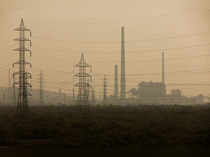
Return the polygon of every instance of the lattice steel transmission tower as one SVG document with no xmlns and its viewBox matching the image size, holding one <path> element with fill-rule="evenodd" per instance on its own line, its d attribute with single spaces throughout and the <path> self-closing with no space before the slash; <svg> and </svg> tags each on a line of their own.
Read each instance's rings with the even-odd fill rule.
<svg viewBox="0 0 210 157">
<path fill-rule="evenodd" d="M 32 66 L 30 62 L 26 61 L 27 55 L 27 53 L 28 51 L 31 57 L 32 51 L 32 46 L 31 37 L 32 35 L 31 30 L 25 27 L 23 19 L 21 19 L 21 22 L 19 27 L 14 30 L 19 32 L 19 38 L 18 38 L 14 40 L 19 42 L 19 48 L 18 48 L 14 50 L 19 52 L 19 61 L 18 61 L 13 64 L 13 68 L 17 63 L 19 69 L 18 71 L 13 73 L 13 76 L 14 90 L 17 85 L 18 91 L 18 96 L 17 107 L 17 111 L 23 113 L 27 111 L 28 109 L 28 96 L 32 95 L 31 94 L 29 90 L 30 90 L 32 86 L 30 81 L 32 77 L 32 75 L 29 71 L 29 67 L 30 69 Z M 30 67 L 27 66 L 29 65 Z"/>
<path fill-rule="evenodd" d="M 87 63 L 84 57 L 84 55 L 82 52 L 81 57 L 79 63 L 74 66 L 74 76 L 73 74 L 74 80 L 74 88 L 73 86 L 74 92 L 77 92 L 76 99 L 77 104 L 82 105 L 87 105 L 89 103 L 90 99 L 90 90 L 92 87 L 92 66 L 88 64 Z"/>
</svg>

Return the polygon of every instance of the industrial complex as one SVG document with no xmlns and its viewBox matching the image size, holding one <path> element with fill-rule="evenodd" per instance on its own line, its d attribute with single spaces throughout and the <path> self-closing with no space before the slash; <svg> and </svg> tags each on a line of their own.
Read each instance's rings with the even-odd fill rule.
<svg viewBox="0 0 210 157">
<path fill-rule="evenodd" d="M 31 66 L 30 62 L 26 61 L 28 56 L 26 52 L 30 52 L 29 57 L 31 56 L 31 48 L 32 44 L 31 39 L 31 30 L 25 27 L 23 19 L 22 19 L 19 27 L 14 30 L 19 32 L 19 38 L 14 40 L 19 41 L 19 48 L 14 50 L 19 52 L 19 61 L 14 63 L 13 66 L 15 68 L 14 64 L 18 64 L 18 68 L 13 70 L 13 86 L 9 85 L 7 94 L 8 100 L 8 104 L 17 104 L 19 112 L 27 112 L 29 102 L 32 104 L 55 104 L 84 105 L 105 104 L 103 105 L 112 104 L 118 104 L 122 105 L 133 104 L 173 104 L 184 105 L 201 104 L 205 103 L 205 97 L 202 95 L 192 97 L 188 97 L 183 95 L 181 89 L 173 89 L 168 93 L 167 88 L 165 66 L 165 54 L 166 53 L 162 52 L 162 56 L 161 73 L 162 77 L 160 82 L 154 82 L 150 81 L 140 80 L 136 88 L 129 89 L 126 85 L 126 61 L 125 28 L 121 26 L 121 55 L 120 66 L 116 64 L 114 66 L 114 85 L 112 91 L 114 95 L 109 95 L 107 92 L 107 88 L 108 80 L 105 74 L 103 80 L 103 95 L 101 99 L 97 98 L 95 94 L 94 79 L 94 74 L 92 71 L 92 65 L 88 64 L 83 53 L 81 55 L 80 61 L 74 66 L 73 75 L 73 83 L 72 94 L 62 93 L 60 88 L 56 97 L 56 93 L 44 90 L 43 73 L 40 69 L 40 79 L 39 81 L 40 85 L 39 94 L 34 94 L 39 96 L 33 96 L 32 93 L 33 93 L 31 89 L 32 85 L 31 84 L 32 75 L 30 71 Z M 1 103 L 6 103 L 6 99 L 5 92 L 3 92 L 3 97 Z M 10 71 L 9 73 L 9 83 L 10 81 Z M 28 97 L 32 95 L 31 98 Z"/>
</svg>

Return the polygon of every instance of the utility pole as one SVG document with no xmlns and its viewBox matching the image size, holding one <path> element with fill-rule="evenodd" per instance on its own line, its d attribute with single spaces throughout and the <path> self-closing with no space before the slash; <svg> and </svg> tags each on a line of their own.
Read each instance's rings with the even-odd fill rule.
<svg viewBox="0 0 210 157">
<path fill-rule="evenodd" d="M 95 89 L 95 77 L 91 77 L 94 78 L 92 80 L 91 93 L 91 97 L 92 105 L 95 105 L 96 103 Z"/>
<path fill-rule="evenodd" d="M 63 96 L 63 104 L 66 105 L 66 93 L 64 91 Z"/>
<path fill-rule="evenodd" d="M 164 95 L 168 94 L 167 93 L 167 91 L 165 81 L 165 54 L 163 50 L 162 55 L 162 82 L 164 90 Z"/>
<path fill-rule="evenodd" d="M 21 19 L 21 22 L 19 27 L 14 30 L 19 32 L 19 38 L 14 40 L 19 41 L 19 48 L 18 48 L 14 50 L 19 52 L 19 61 L 14 63 L 13 66 L 13 67 L 17 64 L 19 67 L 19 71 L 13 73 L 14 86 L 18 85 L 18 94 L 17 111 L 20 113 L 24 113 L 28 111 L 28 97 L 30 94 L 28 90 L 32 87 L 30 81 L 31 77 L 32 79 L 32 74 L 26 70 L 28 64 L 31 68 L 32 67 L 31 63 L 26 61 L 27 54 L 26 53 L 26 52 L 30 52 L 30 57 L 31 55 L 31 49 L 32 45 L 31 38 L 31 30 L 25 27 L 23 19 Z M 27 32 L 29 32 L 29 37 L 26 37 Z M 26 45 L 26 42 L 29 42 L 29 46 Z M 30 48 L 27 48 L 28 47 Z"/>
<path fill-rule="evenodd" d="M 7 103 L 10 104 L 11 104 L 11 88 L 12 90 L 11 85 L 11 70 L 9 67 L 8 74 L 8 84 L 7 97 Z"/>
<path fill-rule="evenodd" d="M 119 94 L 118 83 L 118 65 L 116 64 L 114 68 L 114 99 L 118 99 Z"/>
<path fill-rule="evenodd" d="M 40 105 L 44 105 L 44 95 L 43 82 L 43 73 L 44 72 L 40 71 Z"/>
<path fill-rule="evenodd" d="M 12 86 L 13 94 L 13 101 L 14 105 L 18 103 L 17 102 L 16 98 L 17 100 L 16 95 L 16 91 L 15 80 L 13 78 L 13 88 Z"/>
<path fill-rule="evenodd" d="M 9 67 L 8 74 L 8 87 L 11 88 L 11 69 Z"/>
<path fill-rule="evenodd" d="M 72 92 L 72 96 L 73 102 L 71 103 L 75 104 L 75 99 L 76 101 L 75 96 L 75 91 L 73 86 Z"/>
<path fill-rule="evenodd" d="M 2 93 L 2 104 L 5 105 L 6 105 L 6 90 L 3 90 Z"/>
<path fill-rule="evenodd" d="M 59 87 L 58 94 L 58 104 L 62 104 L 62 97 L 61 99 L 62 95 L 62 91 Z"/>
<path fill-rule="evenodd" d="M 165 55 L 163 50 L 162 55 L 162 83 L 165 84 L 165 56 L 163 55 Z"/>
<path fill-rule="evenodd" d="M 92 93 L 91 91 L 92 97 L 92 105 L 95 105 L 96 102 L 95 97 L 95 91 L 93 87 L 92 89 Z"/>
<path fill-rule="evenodd" d="M 104 80 L 103 93 L 103 101 L 105 105 L 107 102 L 107 82 L 106 75 L 104 75 Z"/>
</svg>

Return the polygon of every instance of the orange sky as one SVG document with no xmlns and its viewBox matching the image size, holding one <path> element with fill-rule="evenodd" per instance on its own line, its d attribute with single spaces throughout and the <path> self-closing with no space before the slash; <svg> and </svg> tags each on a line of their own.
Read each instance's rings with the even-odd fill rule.
<svg viewBox="0 0 210 157">
<path fill-rule="evenodd" d="M 0 86 L 7 86 L 7 72 L 9 66 L 18 59 L 16 53 L 11 50 L 18 46 L 12 38 L 17 38 L 18 34 L 12 30 L 19 25 L 22 16 L 26 26 L 32 29 L 33 33 L 33 54 L 32 58 L 33 68 L 33 87 L 37 89 L 38 85 L 39 71 L 43 69 L 45 80 L 45 88 L 52 90 L 57 90 L 61 88 L 67 92 L 71 92 L 72 86 L 72 68 L 79 60 L 81 51 L 85 53 L 88 63 L 93 65 L 93 70 L 96 75 L 96 85 L 98 96 L 102 93 L 102 83 L 103 73 L 108 75 L 109 90 L 112 94 L 114 64 L 120 64 L 120 27 L 125 25 L 126 45 L 126 63 L 127 81 L 128 89 L 135 87 L 138 82 L 145 81 L 160 81 L 161 55 L 161 49 L 167 49 L 166 54 L 166 83 L 177 83 L 210 84 L 210 16 L 210 4 L 209 0 L 126 0 L 58 0 L 0 0 L 0 7 L 0 71 L 1 75 Z M 186 95 L 195 95 L 201 93 L 206 95 L 210 95 L 210 86 L 168 86 L 168 92 L 173 88 L 181 88 Z"/>
</svg>

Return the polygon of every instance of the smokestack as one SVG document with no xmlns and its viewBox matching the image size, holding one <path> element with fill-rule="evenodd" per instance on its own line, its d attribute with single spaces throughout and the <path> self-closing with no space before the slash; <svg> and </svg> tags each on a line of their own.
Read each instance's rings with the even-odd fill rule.
<svg viewBox="0 0 210 157">
<path fill-rule="evenodd" d="M 118 86 L 118 65 L 115 65 L 114 70 L 114 95 L 115 99 L 117 99 L 119 94 L 118 91 L 119 93 Z"/>
<path fill-rule="evenodd" d="M 165 84 L 165 59 L 164 56 L 165 58 L 164 54 L 165 55 L 163 51 L 162 54 L 162 83 Z"/>
<path fill-rule="evenodd" d="M 125 71 L 125 46 L 124 27 L 121 27 L 121 86 L 120 97 L 121 99 L 125 99 L 126 97 L 126 86 Z"/>
</svg>

